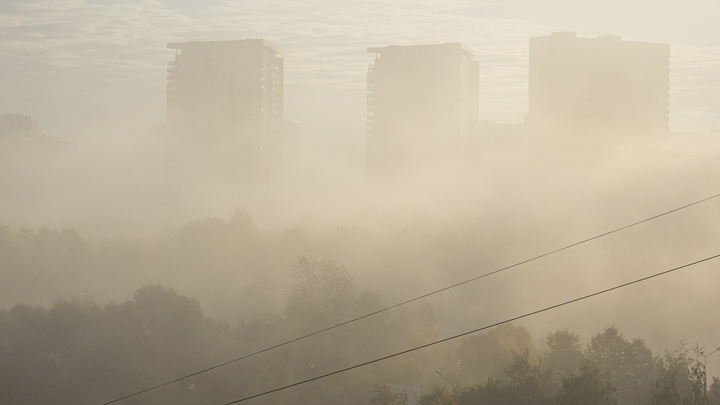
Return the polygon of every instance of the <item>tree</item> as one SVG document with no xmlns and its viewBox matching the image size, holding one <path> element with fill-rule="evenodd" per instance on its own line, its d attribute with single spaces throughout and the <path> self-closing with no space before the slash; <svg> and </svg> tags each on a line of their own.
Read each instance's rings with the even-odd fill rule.
<svg viewBox="0 0 720 405">
<path fill-rule="evenodd" d="M 372 405 L 406 405 L 408 401 L 409 396 L 405 390 L 396 390 L 387 384 L 381 385 L 376 384 L 375 387 L 373 396 L 370 401 Z"/>
<path fill-rule="evenodd" d="M 553 401 L 549 390 L 552 370 L 543 369 L 540 363 L 532 364 L 530 361 L 529 351 L 527 349 L 519 354 L 515 354 L 513 362 L 506 368 L 505 373 L 511 380 L 509 384 L 511 388 L 512 398 L 512 403 L 520 405 L 536 405 L 549 404 Z"/>
<path fill-rule="evenodd" d="M 483 334 L 475 335 L 463 340 L 455 355 L 456 358 L 463 359 L 463 362 L 459 365 L 461 370 L 460 375 L 466 376 L 465 383 L 469 385 L 485 382 L 488 378 L 501 376 L 504 371 L 514 360 L 515 354 L 527 351 L 529 355 L 535 354 L 535 347 L 529 332 L 523 327 L 505 323 Z"/>
<path fill-rule="evenodd" d="M 584 359 L 583 349 L 582 348 L 579 335 L 566 329 L 562 329 L 546 334 L 546 342 L 548 349 L 545 353 L 545 358 L 544 365 L 549 369 L 551 369 L 556 376 L 560 376 L 570 373 L 576 373 Z"/>
<path fill-rule="evenodd" d="M 446 388 L 435 387 L 430 393 L 422 395 L 418 401 L 418 405 L 457 405 L 457 399 L 452 393 L 448 392 Z"/>
<path fill-rule="evenodd" d="M 691 359 L 687 355 L 687 350 L 683 343 L 679 348 L 672 352 L 666 350 L 665 355 L 656 359 L 657 374 L 652 382 L 651 405 L 680 405 L 684 393 L 689 391 L 690 387 L 690 379 L 689 372 Z"/>
<path fill-rule="evenodd" d="M 345 267 L 327 259 L 321 260 L 302 256 L 289 265 L 294 271 L 294 277 L 295 281 L 288 296 L 286 308 L 286 315 L 291 318 L 302 318 L 303 322 L 313 324 L 311 330 L 321 325 L 326 326 L 346 319 L 356 311 L 356 291 L 354 281 Z"/>
<path fill-rule="evenodd" d="M 708 405 L 708 397 L 706 394 L 706 375 L 705 364 L 699 359 L 705 353 L 697 344 L 693 350 L 697 356 L 693 361 L 691 358 L 691 364 L 689 372 L 690 382 L 690 386 L 686 396 L 683 402 L 684 405 Z"/>
<path fill-rule="evenodd" d="M 513 387 L 508 383 L 491 377 L 484 385 L 480 384 L 468 387 L 463 387 L 456 390 L 455 394 L 458 405 L 475 405 L 479 404 L 486 405 L 500 405 L 513 404 L 515 400 L 514 391 Z"/>
<path fill-rule="evenodd" d="M 24 228 L 14 232 L 6 226 L 0 226 L 0 272 L 3 276 L 3 281 L 0 285 L 0 307 L 7 308 L 19 302 L 26 302 L 34 304 L 51 304 L 51 299 L 60 295 L 68 295 L 77 290 L 77 281 L 84 280 L 91 275 L 93 260 L 92 250 L 72 228 L 60 231 L 43 228 L 35 230 Z"/>
<path fill-rule="evenodd" d="M 646 402 L 651 395 L 652 387 L 651 383 L 653 374 L 654 366 L 652 351 L 647 347 L 642 339 L 637 339 L 630 341 L 623 336 L 615 326 L 605 327 L 603 332 L 597 334 L 592 338 L 588 347 L 588 357 L 596 362 L 598 368 L 611 382 L 617 390 L 617 400 L 620 405 L 628 405 Z"/>
<path fill-rule="evenodd" d="M 53 356 L 55 352 L 52 337 L 48 332 L 48 311 L 40 307 L 32 308 L 26 305 L 16 305 L 8 311 L 0 310 L 0 370 L 0 403 L 14 404 L 29 403 L 55 403 L 58 386 L 58 366 Z"/>
<path fill-rule="evenodd" d="M 585 360 L 580 365 L 578 374 L 572 374 L 562 379 L 562 386 L 557 396 L 557 401 L 558 405 L 616 405 L 615 390 L 608 378 L 604 375 L 593 361 Z"/>
<path fill-rule="evenodd" d="M 710 405 L 720 405 L 720 378 L 716 377 L 713 377 L 713 381 L 709 388 L 708 393 L 708 401 Z"/>
</svg>

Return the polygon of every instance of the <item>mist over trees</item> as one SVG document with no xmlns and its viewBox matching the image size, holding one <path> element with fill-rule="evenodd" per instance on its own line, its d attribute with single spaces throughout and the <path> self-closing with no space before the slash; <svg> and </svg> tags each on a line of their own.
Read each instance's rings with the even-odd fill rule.
<svg viewBox="0 0 720 405">
<path fill-rule="evenodd" d="M 3 403 L 53 403 L 66 404 L 101 403 L 191 373 L 367 312 L 382 305 L 374 294 L 357 292 L 351 277 L 345 268 L 330 261 L 301 257 L 293 264 L 295 281 L 289 290 L 284 311 L 269 317 L 257 317 L 236 327 L 204 315 L 199 302 L 160 285 L 149 285 L 136 291 L 130 301 L 100 305 L 91 298 L 75 298 L 57 301 L 50 309 L 20 305 L 0 311 L 0 356 Z M 205 400 L 225 402 L 263 390 L 321 374 L 377 355 L 402 349 L 404 345 L 427 341 L 437 335 L 430 308 L 420 305 L 386 316 L 381 316 L 248 359 L 127 401 L 131 403 L 156 403 L 169 400 L 173 403 L 194 403 Z M 298 388 L 289 394 L 279 393 L 281 402 L 338 403 L 338 398 L 345 398 L 346 403 L 356 403 L 359 397 L 369 401 L 370 391 L 364 387 L 378 376 L 393 381 L 412 381 L 422 377 L 409 371 L 425 369 L 422 364 L 438 356 L 431 351 L 420 355 L 410 355 L 391 365 L 381 365 Z M 268 398 L 269 403 L 276 403 L 276 398 Z"/>
<path fill-rule="evenodd" d="M 484 214 L 464 213 L 441 220 L 416 219 L 390 230 L 348 226 L 320 232 L 298 227 L 273 232 L 258 229 L 248 212 L 238 209 L 226 219 L 216 217 L 189 222 L 170 237 L 151 241 L 127 239 L 88 240 L 72 229 L 59 230 L 0 227 L 0 271 L 6 277 L 0 290 L 0 333 L 3 394 L 9 403 L 101 403 L 385 307 L 429 290 L 463 280 L 587 235 L 582 229 L 608 229 L 595 224 L 596 217 L 573 223 L 581 216 L 561 209 L 537 215 L 547 202 L 541 194 L 533 205 L 513 200 Z M 465 404 L 478 403 L 556 404 L 591 403 L 618 405 L 702 403 L 704 372 L 691 349 L 677 347 L 678 335 L 694 342 L 680 327 L 651 329 L 652 321 L 681 310 L 688 285 L 699 295 L 712 292 L 712 281 L 698 287 L 690 280 L 677 279 L 580 310 L 579 315 L 551 317 L 519 325 L 504 325 L 466 339 L 300 386 L 255 401 L 273 403 Z M 631 238 L 608 239 L 529 269 L 518 269 L 450 294 L 369 318 L 362 321 L 130 399 L 126 403 L 223 403 L 432 341 L 472 326 L 481 326 L 554 301 L 589 290 L 626 280 L 709 251 L 714 230 L 704 225 L 708 217 L 689 212 L 682 220 L 631 231 Z M 710 403 L 718 403 L 720 382 L 708 381 Z M 641 211 L 629 206 L 612 225 Z M 600 219 L 612 217 L 616 210 L 595 212 Z M 631 314 L 645 319 L 634 330 Z M 621 193 L 600 202 L 611 207 Z M 444 379 L 433 372 L 461 360 L 443 372 Z M 637 337 L 642 326 L 651 344 Z M 662 207 L 656 202 L 644 211 Z M 668 236 L 684 234 L 683 241 Z M 559 219 L 559 227 L 546 226 Z"/>
<path fill-rule="evenodd" d="M 358 291 L 351 272 L 335 262 L 302 256 L 290 264 L 293 274 L 282 311 L 269 316 L 258 316 L 234 327 L 225 322 L 205 315 L 199 301 L 157 284 L 138 289 L 129 301 L 101 305 L 89 297 L 58 300 L 49 308 L 16 305 L 0 312 L 0 396 L 3 403 L 99 404 L 172 380 L 385 306 L 375 293 Z M 398 405 L 418 402 L 422 405 L 502 404 L 699 405 L 716 402 L 720 381 L 715 377 L 705 397 L 705 371 L 700 347 L 693 354 L 682 344 L 674 350 L 654 355 L 641 338 L 627 339 L 615 326 L 608 326 L 583 343 L 581 336 L 565 329 L 547 333 L 538 341 L 523 326 L 507 324 L 479 334 L 256 399 L 258 403 L 318 404 L 369 403 L 375 405 Z M 323 374 L 437 339 L 441 335 L 433 308 L 420 303 L 389 312 L 219 368 L 126 400 L 125 403 L 223 403 Z M 422 396 L 410 398 L 414 386 L 422 390 Z M 442 374 L 432 371 L 447 363 Z"/>
<path fill-rule="evenodd" d="M 292 405 L 720 405 L 720 329 L 713 312 L 720 302 L 720 127 L 720 1 L 505 1 L 442 0 L 386 2 L 204 0 L 0 0 L 0 405 L 207 404 Z"/>
</svg>

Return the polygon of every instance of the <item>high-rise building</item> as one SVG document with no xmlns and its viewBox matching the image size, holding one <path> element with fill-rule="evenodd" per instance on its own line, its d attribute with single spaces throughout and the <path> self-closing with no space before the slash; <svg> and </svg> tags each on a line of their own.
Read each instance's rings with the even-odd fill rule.
<svg viewBox="0 0 720 405">
<path fill-rule="evenodd" d="M 192 161 L 194 157 L 203 160 L 202 165 L 215 165 L 229 173 L 240 173 L 262 178 L 274 175 L 279 165 L 281 136 L 283 121 L 283 59 L 277 56 L 281 51 L 278 47 L 262 39 L 247 39 L 227 41 L 169 43 L 167 48 L 176 50 L 175 60 L 168 63 L 167 104 L 167 119 L 169 132 L 178 142 L 186 147 L 182 159 Z"/>
<path fill-rule="evenodd" d="M 435 45 L 370 47 L 367 52 L 376 54 L 375 64 L 370 65 L 367 76 L 367 162 L 369 172 L 411 171 L 436 165 L 476 158 L 479 97 L 479 63 L 472 60 L 475 52 L 460 43 L 446 43 Z"/>
<path fill-rule="evenodd" d="M 532 149 L 533 159 L 562 152 L 573 153 L 580 151 L 591 153 L 598 148 L 620 141 L 635 141 L 669 133 L 669 45 L 624 41 L 618 36 L 600 36 L 596 38 L 581 38 L 570 32 L 557 32 L 547 36 L 530 38 L 529 73 L 529 108 L 528 119 L 532 133 Z"/>
</svg>

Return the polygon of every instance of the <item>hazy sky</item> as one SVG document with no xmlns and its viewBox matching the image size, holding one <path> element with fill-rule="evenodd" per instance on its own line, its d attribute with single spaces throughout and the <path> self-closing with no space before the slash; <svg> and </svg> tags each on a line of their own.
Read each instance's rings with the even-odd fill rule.
<svg viewBox="0 0 720 405">
<path fill-rule="evenodd" d="M 389 1 L 287 0 L 201 1 L 179 0 L 0 0 L 0 113 L 22 113 L 39 119 L 42 133 L 69 139 L 138 133 L 165 121 L 165 64 L 174 56 L 165 43 L 178 41 L 264 38 L 281 47 L 286 61 L 285 118 L 321 124 L 342 136 L 363 137 L 365 113 L 365 72 L 373 57 L 365 52 L 368 46 L 463 42 L 477 51 L 481 67 L 481 118 L 518 123 L 527 112 L 527 59 L 528 38 L 560 30 L 572 30 L 585 37 L 611 33 L 627 39 L 671 44 L 671 129 L 677 131 L 708 131 L 713 122 L 720 128 L 720 0 L 571 1 L 567 0 L 449 0 Z"/>
</svg>

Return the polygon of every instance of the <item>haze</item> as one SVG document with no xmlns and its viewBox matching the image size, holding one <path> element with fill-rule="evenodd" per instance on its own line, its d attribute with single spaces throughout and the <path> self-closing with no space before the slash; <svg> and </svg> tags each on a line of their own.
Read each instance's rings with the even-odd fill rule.
<svg viewBox="0 0 720 405">
<path fill-rule="evenodd" d="M 417 2 L 229 1 L 2 0 L 0 10 L 0 336 L 12 336 L 10 318 L 30 307 L 39 312 L 81 307 L 98 314 L 176 306 L 193 315 L 217 350 L 197 353 L 190 343 L 180 345 L 197 359 L 168 370 L 151 361 L 128 382 L 117 376 L 109 389 L 74 388 L 86 403 L 101 403 L 193 371 L 333 323 L 445 287 L 720 193 L 720 3 L 713 1 L 421 1 Z M 214 398 L 220 403 L 308 376 L 317 361 L 319 374 L 414 344 L 468 330 L 718 254 L 720 200 L 712 200 L 437 295 L 385 318 L 320 338 L 243 366 L 243 372 L 269 374 Z M 377 401 L 383 387 L 406 387 L 420 398 L 442 383 L 412 367 L 442 367 L 461 354 L 473 358 L 496 338 L 502 353 L 489 367 L 458 365 L 457 379 L 467 385 L 513 380 L 506 368 L 514 358 L 553 364 L 551 332 L 569 330 L 582 336 L 583 357 L 592 358 L 591 338 L 619 330 L 627 339 L 642 338 L 660 370 L 681 342 L 705 348 L 705 355 L 720 345 L 720 331 L 714 312 L 720 280 L 715 261 L 548 313 L 416 357 L 354 377 L 360 402 Z M 347 386 L 330 381 L 315 394 L 311 387 L 276 398 L 284 404 L 331 401 Z M 708 376 L 720 376 L 720 355 L 706 359 Z M 186 398 L 183 390 L 138 401 Z M 257 81 L 263 105 L 246 98 Z M 620 389 L 619 405 L 630 405 L 632 395 Z M 109 359 L 105 372 L 123 374 Z M 241 55 L 223 66 L 224 54 Z M 168 315 L 167 324 L 186 322 Z M 58 322 L 56 332 L 73 328 Z"/>
</svg>

